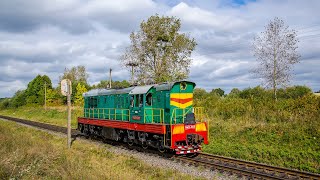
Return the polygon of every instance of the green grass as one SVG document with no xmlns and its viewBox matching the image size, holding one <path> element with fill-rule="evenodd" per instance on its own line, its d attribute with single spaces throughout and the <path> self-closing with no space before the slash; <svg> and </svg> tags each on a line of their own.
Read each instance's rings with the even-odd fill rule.
<svg viewBox="0 0 320 180">
<path fill-rule="evenodd" d="M 229 119 L 228 121 L 216 119 L 211 120 L 210 131 L 210 144 L 202 148 L 205 152 L 252 161 L 264 163 L 277 166 L 290 168 L 317 173 L 320 173 L 320 123 L 308 126 L 303 122 L 262 123 L 253 120 Z"/>
<path fill-rule="evenodd" d="M 49 134 L 45 132 L 22 126 L 12 122 L 0 121 L 0 179 L 194 179 L 194 177 L 180 174 L 175 171 L 152 167 L 130 156 L 119 155 L 113 154 L 107 151 L 109 145 L 99 145 L 79 140 L 74 141 L 71 149 L 66 148 L 66 139 L 58 136 Z"/>
</svg>

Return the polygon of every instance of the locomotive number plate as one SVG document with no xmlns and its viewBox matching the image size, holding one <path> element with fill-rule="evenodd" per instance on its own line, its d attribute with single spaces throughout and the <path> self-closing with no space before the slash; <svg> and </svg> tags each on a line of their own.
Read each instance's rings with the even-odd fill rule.
<svg viewBox="0 0 320 180">
<path fill-rule="evenodd" d="M 186 130 L 191 129 L 195 129 L 195 125 L 185 125 L 185 128 Z"/>
<path fill-rule="evenodd" d="M 139 116 L 132 116 L 132 119 L 135 120 L 140 120 L 142 118 Z"/>
</svg>

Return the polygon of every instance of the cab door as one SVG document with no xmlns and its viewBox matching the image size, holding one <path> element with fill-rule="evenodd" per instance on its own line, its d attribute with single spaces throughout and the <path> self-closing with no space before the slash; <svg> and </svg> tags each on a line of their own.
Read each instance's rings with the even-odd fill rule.
<svg viewBox="0 0 320 180">
<path fill-rule="evenodd" d="M 133 101 L 130 106 L 130 116 L 131 122 L 140 123 L 144 123 L 143 110 L 143 102 L 144 104 L 143 98 L 143 94 L 134 94 L 136 95 L 131 95 L 131 97 L 129 98 L 133 99 Z"/>
</svg>

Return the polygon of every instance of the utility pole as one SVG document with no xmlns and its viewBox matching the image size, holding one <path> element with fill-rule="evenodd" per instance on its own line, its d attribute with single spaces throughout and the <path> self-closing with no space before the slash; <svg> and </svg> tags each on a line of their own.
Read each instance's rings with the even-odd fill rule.
<svg viewBox="0 0 320 180">
<path fill-rule="evenodd" d="M 109 87 L 111 90 L 112 86 L 111 85 L 112 81 L 111 72 L 112 74 L 112 69 L 110 67 L 109 72 Z"/>
<path fill-rule="evenodd" d="M 133 86 L 134 82 L 134 67 L 138 66 L 138 63 L 133 62 L 129 62 L 129 63 L 125 65 L 130 66 L 131 66 L 131 83 Z"/>
<path fill-rule="evenodd" d="M 47 86 L 46 82 L 46 80 L 44 85 L 45 87 L 44 86 L 45 90 L 45 103 L 44 101 L 45 110 L 47 110 L 46 103 L 46 84 Z"/>
</svg>

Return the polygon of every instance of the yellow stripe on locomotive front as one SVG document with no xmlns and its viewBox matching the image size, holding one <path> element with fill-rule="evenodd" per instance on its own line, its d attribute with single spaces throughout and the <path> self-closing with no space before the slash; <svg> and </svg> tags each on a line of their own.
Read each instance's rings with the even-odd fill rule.
<svg viewBox="0 0 320 180">
<path fill-rule="evenodd" d="M 191 106 L 193 103 L 193 93 L 171 93 L 170 96 L 170 104 L 173 106 L 184 109 L 185 108 Z"/>
</svg>

